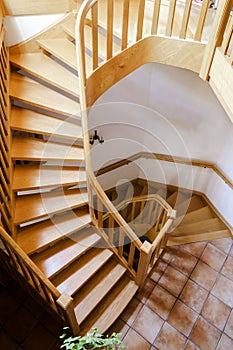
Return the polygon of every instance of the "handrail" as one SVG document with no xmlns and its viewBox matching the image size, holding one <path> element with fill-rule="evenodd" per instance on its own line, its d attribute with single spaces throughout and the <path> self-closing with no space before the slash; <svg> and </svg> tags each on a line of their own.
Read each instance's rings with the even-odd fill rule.
<svg viewBox="0 0 233 350">
<path fill-rule="evenodd" d="M 73 299 L 69 296 L 65 294 L 61 294 L 54 286 L 44 275 L 41 271 L 35 264 L 28 256 L 10 236 L 4 229 L 0 223 L 0 240 L 2 241 L 8 255 L 13 271 L 17 271 L 30 285 L 40 296 L 65 322 L 69 324 L 71 328 L 74 333 L 78 331 L 79 327 L 74 313 L 73 303 Z"/>
<path fill-rule="evenodd" d="M 79 10 L 75 32 L 80 88 L 80 99 L 84 146 L 89 201 L 91 218 L 98 230 L 109 244 L 113 244 L 112 230 L 116 224 L 121 229 L 120 238 L 121 243 L 126 234 L 130 241 L 134 240 L 133 248 L 130 252 L 129 262 L 125 263 L 140 285 L 143 278 L 138 276 L 145 276 L 145 271 L 150 263 L 152 251 L 147 241 L 141 244 L 129 226 L 118 212 L 105 193 L 96 178 L 93 171 L 90 153 L 88 118 L 88 110 L 99 96 L 120 79 L 144 63 L 156 60 L 157 53 L 153 48 L 154 39 L 158 37 L 162 41 L 165 37 L 174 41 L 173 37 L 175 30 L 177 2 L 173 1 L 168 2 L 165 0 L 152 2 L 144 0 L 140 0 L 138 8 L 133 1 L 124 0 L 121 9 L 117 11 L 122 11 L 122 17 L 114 13 L 113 1 L 85 0 Z M 199 61 L 204 52 L 202 42 L 203 30 L 206 22 L 209 0 L 203 0 L 199 11 L 198 23 L 192 38 L 188 30 L 191 14 L 192 0 L 186 0 L 182 21 L 181 30 L 177 32 L 178 42 L 189 45 L 193 39 L 192 48 L 196 45 L 201 44 L 195 63 Z M 87 77 L 85 25 L 91 26 L 92 44 L 92 59 L 93 71 Z M 106 30 L 106 52 L 104 61 L 99 62 L 99 25 Z M 168 6 L 168 19 L 165 29 L 165 36 L 161 37 L 159 23 L 162 6 Z M 135 248 L 140 249 L 140 259 L 137 277 L 132 268 L 132 262 Z M 137 17 L 136 36 L 135 38 L 130 23 L 130 9 Z M 106 234 L 103 224 L 104 211 L 109 213 L 108 227 L 110 234 Z M 120 52 L 113 52 L 114 42 L 116 38 L 121 42 Z M 112 248 L 122 259 L 122 249 L 120 253 L 113 246 Z M 192 66 L 182 62 L 180 66 L 189 68 Z M 149 11 L 153 16 L 148 17 L 148 8 L 154 11 Z M 169 224 L 172 219 L 168 219 L 165 226 Z M 198 72 L 198 64 L 193 70 Z M 107 13 L 107 19 L 102 17 Z M 95 204 L 94 197 L 98 197 Z M 119 5 L 116 0 L 115 5 Z M 116 73 L 112 74 L 115 69 Z M 106 65 L 107 69 L 103 69 Z"/>
</svg>

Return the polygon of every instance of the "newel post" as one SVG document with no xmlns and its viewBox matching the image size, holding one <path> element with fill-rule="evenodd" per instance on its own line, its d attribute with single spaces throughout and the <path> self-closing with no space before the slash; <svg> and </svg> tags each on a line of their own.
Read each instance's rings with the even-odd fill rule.
<svg viewBox="0 0 233 350">
<path fill-rule="evenodd" d="M 145 241 L 142 245 L 140 251 L 140 256 L 139 261 L 136 278 L 135 283 L 141 288 L 147 276 L 147 272 L 149 267 L 150 262 L 152 253 L 152 244 L 147 241 Z"/>
<path fill-rule="evenodd" d="M 74 310 L 73 298 L 68 295 L 69 294 L 63 293 L 57 300 L 57 304 L 61 307 L 67 321 L 68 325 L 70 328 L 73 334 L 75 335 L 79 334 L 80 330 L 79 323 L 78 325 L 77 319 L 75 315 Z"/>
<path fill-rule="evenodd" d="M 212 63 L 216 48 L 222 44 L 223 37 L 229 17 L 231 9 L 233 5 L 233 0 L 220 0 L 218 6 L 213 24 L 211 33 L 205 51 L 199 76 L 204 80 L 208 80 L 209 76 L 209 73 Z"/>
</svg>

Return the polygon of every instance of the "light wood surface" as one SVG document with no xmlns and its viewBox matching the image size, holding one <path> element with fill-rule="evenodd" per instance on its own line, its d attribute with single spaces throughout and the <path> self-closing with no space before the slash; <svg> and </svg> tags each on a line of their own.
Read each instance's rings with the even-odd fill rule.
<svg viewBox="0 0 233 350">
<path fill-rule="evenodd" d="M 91 223 L 91 219 L 87 208 L 81 208 L 57 215 L 53 216 L 51 220 L 47 220 L 40 223 L 34 224 L 19 230 L 17 237 L 17 244 L 28 254 L 38 252 L 51 246 L 60 240 L 69 235 L 75 232 L 84 228 Z"/>
<path fill-rule="evenodd" d="M 70 209 L 75 208 L 81 207 L 87 204 L 87 193 L 84 188 L 82 191 L 78 190 L 74 190 L 54 192 L 44 193 L 42 196 L 39 194 L 20 196 L 16 198 L 15 209 L 15 216 L 14 221 L 16 225 L 22 223 L 40 218 L 46 217 L 50 215 L 63 212 Z"/>
<path fill-rule="evenodd" d="M 26 191 L 38 189 L 42 188 L 46 188 L 66 186 L 73 186 L 79 184 L 86 184 L 86 174 L 85 169 L 81 167 L 67 166 L 61 166 L 55 165 L 51 166 L 45 165 L 27 165 L 29 166 L 21 165 L 17 165 L 14 169 L 14 173 L 12 187 L 14 191 Z"/>
<path fill-rule="evenodd" d="M 30 110 L 22 108 L 13 107 L 11 111 L 11 129 L 21 131 L 43 135 L 49 136 L 55 138 L 55 137 L 62 138 L 70 139 L 76 141 L 82 141 L 82 131 L 81 126 L 79 122 L 74 123 L 75 121 L 70 122 L 69 120 L 61 120 L 57 118 L 53 117 Z"/>
<path fill-rule="evenodd" d="M 21 54 L 11 55 L 10 58 L 11 64 L 18 68 L 23 70 L 27 73 L 30 74 L 36 78 L 40 79 L 44 82 L 62 91 L 70 94 L 75 97 L 79 97 L 79 84 L 77 76 L 72 73 L 47 56 L 41 53 L 28 53 L 26 54 Z"/>
<path fill-rule="evenodd" d="M 76 102 L 57 92 L 32 80 L 17 73 L 13 73 L 11 76 L 10 89 L 10 94 L 13 99 L 30 105 L 38 108 L 47 110 L 50 112 L 61 114 L 68 117 L 72 117 L 80 119 L 80 106 L 78 102 Z"/>
<path fill-rule="evenodd" d="M 12 159 L 18 160 L 40 161 L 44 160 L 72 162 L 79 162 L 83 161 L 84 157 L 83 147 L 69 145 L 55 142 L 48 142 L 41 139 L 34 138 L 20 137 L 16 137 L 13 139 L 12 150 Z"/>
</svg>

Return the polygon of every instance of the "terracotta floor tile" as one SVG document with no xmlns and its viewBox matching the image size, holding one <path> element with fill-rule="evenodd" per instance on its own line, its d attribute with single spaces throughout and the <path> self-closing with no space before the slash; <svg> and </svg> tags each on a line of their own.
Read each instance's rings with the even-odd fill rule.
<svg viewBox="0 0 233 350">
<path fill-rule="evenodd" d="M 193 280 L 198 284 L 209 291 L 210 291 L 214 284 L 216 280 L 217 274 L 218 273 L 206 264 L 201 261 L 199 261 L 194 270 L 191 276 L 192 281 Z"/>
<path fill-rule="evenodd" d="M 133 298 L 126 308 L 120 316 L 120 318 L 124 321 L 130 326 L 131 326 L 138 314 L 143 305 L 138 299 L 134 298 Z"/>
<path fill-rule="evenodd" d="M 4 328 L 8 334 L 12 334 L 12 338 L 18 343 L 21 343 L 27 336 L 37 323 L 37 321 L 34 316 L 30 313 L 24 308 L 20 306 L 14 313 L 6 322 L 4 325 Z"/>
<path fill-rule="evenodd" d="M 16 298 L 13 297 L 6 289 L 2 289 L 0 292 L 0 325 L 5 323 L 6 320 L 10 318 L 13 313 L 18 309 L 20 305 Z"/>
<path fill-rule="evenodd" d="M 166 248 L 163 252 L 161 256 L 161 258 L 164 262 L 169 263 L 170 263 L 171 260 L 177 249 L 178 251 L 179 247 L 178 246 L 174 246 L 172 247 L 166 247 Z"/>
<path fill-rule="evenodd" d="M 185 337 L 169 324 L 166 321 L 162 328 L 154 343 L 155 347 L 156 347 L 161 350 L 180 350 L 184 348 L 184 344 L 186 343 L 186 337 Z"/>
<path fill-rule="evenodd" d="M 233 256 L 233 244 L 229 253 L 229 255 Z"/>
<path fill-rule="evenodd" d="M 233 339 L 233 311 L 232 309 L 230 316 L 228 320 L 224 331 L 227 335 Z"/>
<path fill-rule="evenodd" d="M 189 336 L 190 333 L 198 317 L 198 314 L 184 304 L 178 300 L 171 311 L 171 312 L 168 319 L 168 323 L 172 324 L 174 327 L 184 334 L 184 335 Z"/>
<path fill-rule="evenodd" d="M 185 350 L 198 350 L 201 349 L 189 340 L 188 341 L 184 349 Z"/>
<path fill-rule="evenodd" d="M 218 345 L 217 350 L 232 350 L 233 348 L 233 339 L 230 338 L 224 334 L 221 337 L 221 338 Z"/>
<path fill-rule="evenodd" d="M 232 280 L 233 280 L 233 257 L 229 256 L 228 256 L 227 260 L 225 262 L 221 271 L 221 275 L 222 274 L 228 278 Z"/>
<path fill-rule="evenodd" d="M 196 257 L 200 257 L 204 249 L 207 244 L 207 242 L 198 242 L 196 243 L 192 243 L 184 245 L 182 245 L 182 248 L 189 252 L 191 254 L 195 256 Z"/>
<path fill-rule="evenodd" d="M 135 296 L 139 300 L 143 303 L 145 303 L 147 300 L 152 291 L 155 286 L 155 283 L 149 278 L 147 278 L 143 287 L 137 292 Z"/>
<path fill-rule="evenodd" d="M 200 258 L 201 260 L 217 271 L 220 271 L 226 259 L 227 255 L 214 246 L 212 244 L 208 243 L 203 252 L 203 253 Z"/>
<path fill-rule="evenodd" d="M 149 343 L 141 336 L 135 331 L 132 329 L 130 329 L 123 340 L 122 345 L 124 345 L 126 350 L 149 350 L 151 346 L 151 344 Z"/>
<path fill-rule="evenodd" d="M 190 340 L 191 340 L 198 346 L 203 350 L 206 350 L 215 349 L 216 346 L 220 338 L 221 334 L 221 333 L 218 329 L 214 327 L 204 319 L 200 316 L 194 327 L 190 336 Z"/>
<path fill-rule="evenodd" d="M 158 285 L 157 285 L 152 292 L 147 302 L 147 306 L 150 307 L 150 308 L 164 319 L 167 319 L 168 315 L 176 300 L 177 299 L 173 296 L 167 291 Z"/>
<path fill-rule="evenodd" d="M 44 314 L 39 318 L 39 322 L 43 325 L 46 325 L 46 329 L 55 336 L 58 334 L 62 334 L 63 330 L 63 327 L 66 326 L 66 325 L 59 322 L 51 315 L 46 312 L 44 312 Z"/>
<path fill-rule="evenodd" d="M 193 256 L 187 252 L 183 249 L 178 249 L 180 250 L 177 250 L 171 260 L 170 264 L 177 268 L 180 271 L 186 275 L 189 276 L 193 270 L 197 262 L 197 258 Z"/>
<path fill-rule="evenodd" d="M 225 253 L 228 254 L 231 248 L 232 244 L 232 240 L 229 236 L 229 238 L 222 238 L 210 241 L 211 245 L 212 244 Z"/>
<path fill-rule="evenodd" d="M 220 299 L 226 304 L 230 306 L 232 309 L 233 305 L 233 281 L 232 281 L 220 274 L 211 292 L 212 294 L 216 296 Z"/>
<path fill-rule="evenodd" d="M 121 335 L 121 339 L 123 339 L 129 329 L 129 326 L 123 321 L 119 318 L 118 318 L 112 326 L 106 331 L 106 335 L 112 335 L 113 332 L 120 333 Z"/>
<path fill-rule="evenodd" d="M 18 350 L 16 349 L 20 346 L 10 337 L 12 336 L 9 335 L 1 329 L 0 332 L 0 346 L 1 350 Z"/>
<path fill-rule="evenodd" d="M 26 339 L 22 344 L 23 349 L 26 350 L 36 350 L 49 349 L 56 343 L 56 339 L 54 337 L 50 332 L 46 330 L 46 328 L 39 324 L 30 332 L 30 333 Z"/>
<path fill-rule="evenodd" d="M 208 292 L 199 285 L 192 281 L 193 280 L 188 280 L 188 281 L 183 290 L 180 296 L 180 298 L 183 302 L 194 310 L 199 313 L 200 312 L 207 297 L 208 296 Z"/>
<path fill-rule="evenodd" d="M 24 304 L 24 306 L 29 312 L 33 314 L 35 318 L 39 319 L 44 313 L 44 310 L 39 303 L 35 302 L 35 300 L 30 296 L 29 296 L 25 299 Z"/>
<path fill-rule="evenodd" d="M 188 278 L 177 270 L 170 266 L 169 265 L 160 279 L 158 283 L 159 283 L 159 285 L 163 287 L 176 296 L 178 296 L 182 290 Z"/>
<path fill-rule="evenodd" d="M 155 282 L 158 282 L 159 279 L 167 267 L 168 265 L 167 263 L 160 259 L 156 262 L 156 264 L 153 268 L 150 274 L 150 278 Z"/>
<path fill-rule="evenodd" d="M 219 329 L 222 330 L 224 329 L 225 325 L 231 311 L 231 308 L 210 294 L 207 299 L 202 310 L 201 315 L 209 322 Z"/>
<path fill-rule="evenodd" d="M 147 306 L 143 306 L 143 307 L 140 311 L 132 327 L 148 341 L 148 342 L 153 343 L 161 328 L 164 322 L 165 321 L 161 318 L 148 307 Z"/>
</svg>

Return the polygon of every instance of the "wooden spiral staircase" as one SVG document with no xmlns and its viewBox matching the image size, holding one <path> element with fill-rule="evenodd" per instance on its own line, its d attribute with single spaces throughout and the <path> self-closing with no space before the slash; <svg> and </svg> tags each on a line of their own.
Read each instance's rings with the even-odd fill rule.
<svg viewBox="0 0 233 350">
<path fill-rule="evenodd" d="M 75 31 L 76 13 L 71 13 L 53 27 L 27 42 L 12 49 L 10 56 L 11 69 L 10 82 L 10 97 L 11 101 L 10 124 L 12 139 L 9 164 L 12 164 L 12 192 L 11 203 L 15 211 L 10 219 L 13 238 L 17 244 L 11 252 L 10 244 L 2 231 L 2 238 L 12 259 L 38 292 L 43 292 L 45 300 L 51 305 L 53 299 L 59 306 L 57 311 L 69 323 L 74 333 L 84 334 L 95 325 L 102 333 L 108 328 L 124 309 L 140 286 L 133 267 L 135 249 L 141 249 L 141 241 L 131 245 L 128 262 L 124 261 L 122 248 L 117 251 L 111 246 L 112 240 L 106 242 L 103 221 L 107 219 L 110 230 L 115 227 L 114 215 L 104 219 L 100 209 L 102 205 L 97 197 L 97 210 L 88 207 L 93 204 L 93 195 L 88 190 L 91 180 L 87 175 L 84 159 L 86 155 L 84 148 L 85 128 L 81 125 L 79 96 L 80 88 L 77 67 L 75 40 L 76 36 Z M 196 240 L 203 239 L 202 233 L 214 231 L 213 238 L 230 235 L 227 228 L 200 199 L 193 197 L 187 213 L 180 226 L 175 228 L 170 238 L 162 241 L 166 230 L 162 232 L 153 262 L 167 243 L 170 245 L 193 241 L 194 229 L 198 228 L 200 234 Z M 87 20 L 85 28 L 86 40 L 85 68 L 87 75 L 91 73 L 98 61 L 105 58 L 106 46 L 104 35 L 99 34 L 99 50 L 90 55 L 93 44 L 91 23 L 96 22 L 93 15 L 92 22 Z M 112 52 L 117 53 L 128 42 L 122 39 L 121 46 L 117 40 L 112 44 Z M 151 257 L 145 257 L 150 249 L 145 244 L 142 250 L 147 266 L 151 263 Z M 166 200 L 173 206 L 176 196 L 174 191 Z M 178 209 L 178 220 L 184 204 L 180 203 Z M 158 226 L 163 227 L 167 216 L 165 215 Z M 130 238 L 134 237 L 130 228 L 126 228 Z M 124 234 L 120 232 L 120 241 L 124 243 Z M 97 188 L 96 193 L 98 198 L 99 193 Z"/>
</svg>

